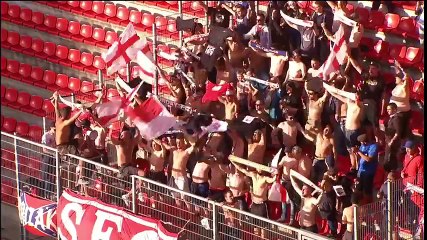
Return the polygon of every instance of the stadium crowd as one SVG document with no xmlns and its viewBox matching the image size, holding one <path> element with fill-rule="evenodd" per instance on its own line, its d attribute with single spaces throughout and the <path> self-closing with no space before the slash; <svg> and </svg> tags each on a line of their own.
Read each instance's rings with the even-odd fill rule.
<svg viewBox="0 0 427 240">
<path fill-rule="evenodd" d="M 54 93 L 52 100 L 55 106 L 56 122 L 43 137 L 43 143 L 57 147 L 61 155 L 61 169 L 73 168 L 81 188 L 95 183 L 96 168 L 83 162 L 73 163 L 62 154 L 71 153 L 108 165 L 107 141 L 115 145 L 120 178 L 137 175 L 255 214 L 317 233 L 316 213 L 329 224 L 330 237 L 338 237 L 338 221 L 347 227 L 342 239 L 353 239 L 353 207 L 373 202 L 388 195 L 383 185 L 386 179 L 405 178 L 407 182 L 417 185 L 423 182 L 424 158 L 421 146 L 409 127 L 412 111 L 424 111 L 423 77 L 414 80 L 398 61 L 391 65 L 395 75 L 395 83 L 386 83 L 382 75 L 383 70 L 379 64 L 362 58 L 363 47 L 359 46 L 365 27 L 358 22 L 359 15 L 349 13 L 345 1 L 318 1 L 313 4 L 314 12 L 311 16 L 299 9 L 295 1 L 271 1 L 266 14 L 256 12 L 254 2 L 220 1 L 216 7 L 209 7 L 199 1 L 209 16 L 209 34 L 205 34 L 202 25 L 193 20 L 182 20 L 177 28 L 192 33 L 191 37 L 185 39 L 185 46 L 173 53 L 175 71 L 170 74 L 159 69 L 159 78 L 164 79 L 170 94 L 168 99 L 176 103 L 167 108 L 183 125 L 151 141 L 144 140 L 135 126 L 124 120 L 116 131 L 98 123 L 95 107 L 102 102 L 102 95 L 92 107 L 73 111 L 70 107 L 58 108 L 58 93 Z M 347 47 L 342 65 L 324 77 L 324 65 L 340 39 L 339 34 L 343 34 Z M 263 165 L 276 167 L 278 171 L 273 173 L 228 160 L 230 155 Z M 228 131 L 203 134 L 202 129 L 212 123 L 213 118 L 228 123 Z M 302 183 L 293 174 L 293 170 L 320 187 L 321 191 Z M 151 87 L 138 92 L 134 104 L 142 104 Z M 275 183 L 282 184 L 282 194 L 278 201 L 272 197 Z M 232 214 L 224 214 L 230 227 L 238 227 Z M 352 27 L 336 18 L 338 14 L 356 22 Z M 189 207 L 181 196 L 175 195 L 177 206 Z M 282 148 L 277 166 L 272 165 L 273 156 Z M 423 10 L 418 20 L 421 34 L 423 30 Z M 389 11 L 393 11 L 393 2 L 384 1 Z M 404 199 L 413 207 L 421 208 L 409 198 Z M 125 193 L 123 200 L 128 205 L 130 195 Z M 196 111 L 183 111 L 183 104 Z M 134 79 L 130 84 L 135 86 L 142 79 Z M 418 224 L 418 215 L 409 218 Z M 383 129 L 380 119 L 386 119 Z M 44 162 L 52 161 L 50 157 L 45 157 Z M 312 20 L 313 26 L 305 25 Z M 46 189 L 54 188 L 51 183 Z M 118 86 L 119 93 L 124 91 Z M 337 186 L 344 192 L 339 193 Z"/>
</svg>

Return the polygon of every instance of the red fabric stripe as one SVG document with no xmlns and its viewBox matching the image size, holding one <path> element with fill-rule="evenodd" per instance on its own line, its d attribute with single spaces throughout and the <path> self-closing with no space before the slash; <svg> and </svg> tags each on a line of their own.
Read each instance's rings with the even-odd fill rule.
<svg viewBox="0 0 427 240">
<path fill-rule="evenodd" d="M 162 105 L 157 102 L 153 97 L 151 97 L 145 101 L 135 109 L 128 111 L 130 112 L 130 116 L 131 118 L 136 117 L 134 118 L 139 117 L 142 121 L 147 123 L 150 122 L 157 117 L 158 117 L 163 110 L 164 109 Z"/>
<path fill-rule="evenodd" d="M 129 39 L 125 42 L 126 43 L 121 44 L 121 39 L 118 40 L 117 52 L 115 56 L 106 63 L 108 68 L 109 67 L 111 66 L 113 62 L 121 56 L 125 59 L 126 63 L 130 62 L 131 60 L 127 54 L 126 55 L 126 50 L 130 47 L 141 38 L 136 34 Z"/>
</svg>

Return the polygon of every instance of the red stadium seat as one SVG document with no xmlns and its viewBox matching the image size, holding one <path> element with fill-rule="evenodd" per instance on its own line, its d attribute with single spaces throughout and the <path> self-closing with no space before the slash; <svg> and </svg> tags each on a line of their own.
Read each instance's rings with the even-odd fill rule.
<svg viewBox="0 0 427 240">
<path fill-rule="evenodd" d="M 167 27 L 168 20 L 164 17 L 160 16 L 157 16 L 155 19 L 156 28 L 159 30 L 165 30 Z"/>
<path fill-rule="evenodd" d="M 18 5 L 10 4 L 8 8 L 8 10 L 9 20 L 15 23 L 20 23 L 20 12 L 21 8 Z"/>
<path fill-rule="evenodd" d="M 416 24 L 417 24 L 415 20 L 411 17 L 402 17 L 399 24 L 397 29 L 395 32 L 395 33 L 400 34 L 404 37 L 410 37 L 414 39 L 418 39 L 419 37 L 419 35 L 417 31 Z"/>
<path fill-rule="evenodd" d="M 51 42 L 45 42 L 44 44 L 44 48 L 43 52 L 45 55 L 46 56 L 42 58 L 45 58 L 50 57 L 55 55 L 56 51 L 56 44 Z M 38 54 L 37 56 L 39 56 Z"/>
<path fill-rule="evenodd" d="M 15 127 L 15 132 L 16 132 L 18 136 L 27 136 L 29 131 L 29 124 L 25 122 L 17 122 L 16 129 Z"/>
<path fill-rule="evenodd" d="M 385 41 L 381 40 L 378 40 L 375 44 L 372 49 L 368 54 L 368 57 L 373 58 L 387 60 L 388 58 L 389 47 L 389 43 Z"/>
<path fill-rule="evenodd" d="M 32 66 L 28 64 L 22 63 L 21 62 L 19 70 L 19 74 L 22 80 L 22 78 L 28 79 L 30 77 L 32 70 Z"/>
<path fill-rule="evenodd" d="M 357 7 L 355 10 L 355 11 L 359 16 L 359 23 L 363 25 L 364 26 L 366 26 L 368 24 L 369 20 L 370 13 L 369 15 L 369 10 L 363 7 Z"/>
<path fill-rule="evenodd" d="M 8 12 L 9 4 L 6 2 L 2 1 L 1 4 L 1 13 L 2 19 L 8 19 Z"/>
<path fill-rule="evenodd" d="M 32 15 L 32 21 L 33 27 L 39 26 L 43 25 L 44 19 L 44 14 L 40 12 L 33 12 Z"/>
<path fill-rule="evenodd" d="M 152 30 L 152 25 L 154 22 L 154 17 L 153 15 L 148 13 L 144 13 L 142 17 L 142 23 L 146 28 L 145 32 L 146 31 L 147 31 L 151 32 Z"/>
<path fill-rule="evenodd" d="M 58 45 L 57 44 L 56 51 L 56 57 L 59 59 L 55 62 L 57 63 L 61 60 L 64 60 L 68 58 L 68 48 L 66 46 Z"/>
<path fill-rule="evenodd" d="M 9 118 L 5 117 L 3 121 L 2 129 L 7 132 L 9 133 L 13 133 L 15 130 L 17 122 L 14 118 Z"/>
<path fill-rule="evenodd" d="M 7 42 L 8 35 L 8 31 L 7 30 L 2 28 L 1 31 L 1 42 L 2 44 L 6 42 Z"/>
<path fill-rule="evenodd" d="M 42 68 L 33 66 L 32 69 L 31 73 L 29 78 L 22 78 L 21 80 L 29 84 L 33 84 L 37 82 L 39 82 L 43 80 L 44 70 Z"/>
<path fill-rule="evenodd" d="M 81 87 L 80 91 L 83 93 L 87 93 L 94 90 L 95 88 L 93 82 L 86 81 L 82 81 L 81 83 Z"/>
<path fill-rule="evenodd" d="M 402 65 L 412 66 L 422 61 L 423 56 L 423 49 L 414 47 L 407 47 L 407 48 L 404 60 L 403 59 Z"/>
<path fill-rule="evenodd" d="M 43 77 L 43 81 L 42 82 L 38 82 L 34 83 L 34 85 L 39 87 L 46 88 L 52 90 L 52 89 L 56 89 L 55 86 L 56 76 L 57 76 L 56 72 L 49 70 L 45 70 L 44 73 Z"/>
<path fill-rule="evenodd" d="M 42 54 L 44 46 L 44 41 L 43 41 L 40 39 L 33 39 L 32 41 L 32 45 L 31 49 L 34 50 L 28 55 Z M 23 53 L 28 54 L 25 50 Z"/>
<path fill-rule="evenodd" d="M 10 48 L 14 48 L 14 51 L 19 51 L 20 47 L 19 48 L 20 37 L 19 33 L 13 32 L 14 31 L 9 31 L 8 33 L 7 42 L 10 47 Z"/>
<path fill-rule="evenodd" d="M 78 79 L 73 77 L 71 77 L 70 76 L 69 81 L 68 87 L 72 92 L 77 93 L 80 91 L 81 83 L 82 82 Z"/>
<path fill-rule="evenodd" d="M 59 63 L 66 66 L 71 67 L 72 64 L 80 62 L 80 51 L 75 49 L 69 49 L 68 57 L 69 58 L 65 60 L 61 60 Z"/>
<path fill-rule="evenodd" d="M 30 126 L 29 132 L 28 135 L 29 138 L 34 141 L 40 142 L 41 139 L 43 134 L 43 129 L 41 127 L 37 126 Z"/>
<path fill-rule="evenodd" d="M 93 32 L 91 38 L 88 38 L 84 39 L 84 43 L 87 43 L 92 45 L 96 45 L 97 42 L 103 42 L 105 38 L 105 30 L 101 28 L 96 28 L 96 26 L 93 30 Z"/>
<path fill-rule="evenodd" d="M 93 1 L 91 11 L 86 11 L 82 14 L 85 16 L 87 16 L 93 18 L 98 15 L 103 14 L 105 5 L 104 2 L 100 1 Z"/>
<path fill-rule="evenodd" d="M 140 11 L 136 10 L 131 10 L 129 16 L 129 21 L 135 25 L 133 26 L 140 24 L 142 19 L 142 13 Z"/>
<path fill-rule="evenodd" d="M 8 89 L 6 89 L 5 95 L 3 100 L 2 103 L 2 104 L 9 105 L 12 103 L 16 102 L 18 95 L 18 91 L 16 89 L 10 88 Z"/>
<path fill-rule="evenodd" d="M 39 96 L 35 95 L 32 95 L 28 106 L 24 106 L 19 110 L 29 113 L 31 113 L 37 110 L 40 110 L 42 107 L 43 102 L 43 98 Z"/>
<path fill-rule="evenodd" d="M 30 101 L 31 95 L 29 93 L 25 92 L 19 92 L 18 95 L 16 102 L 10 104 L 9 107 L 16 108 L 14 109 L 19 109 L 24 106 L 28 106 Z"/>
<path fill-rule="evenodd" d="M 56 28 L 59 32 L 59 34 L 60 36 L 62 32 L 63 33 L 67 33 L 68 29 L 68 20 L 64 18 L 58 18 L 57 21 L 56 26 Z M 62 35 L 63 37 L 64 35 L 64 34 Z"/>
<path fill-rule="evenodd" d="M 403 61 L 406 55 L 406 46 L 399 44 L 394 44 L 390 46 L 389 51 L 389 60 L 388 58 L 389 63 L 394 63 L 394 59 L 395 59 L 400 62 L 404 62 Z"/>
<path fill-rule="evenodd" d="M 33 28 L 34 27 L 34 23 L 32 21 L 32 15 L 33 13 L 31 9 L 27 8 L 23 8 L 22 10 L 21 8 L 20 18 L 23 26 L 29 27 Z"/>
<path fill-rule="evenodd" d="M 46 31 L 52 34 L 56 34 L 55 35 L 59 32 L 58 31 L 56 28 L 57 17 L 56 16 L 52 16 L 46 15 L 44 21 L 44 26 L 46 27 Z"/>
<path fill-rule="evenodd" d="M 384 13 L 383 13 L 380 11 L 371 10 L 370 13 L 368 23 L 365 27 L 371 29 L 375 29 L 379 27 L 383 26 L 384 20 Z"/>
<path fill-rule="evenodd" d="M 397 28 L 399 24 L 400 20 L 400 16 L 396 14 L 391 13 L 387 13 L 384 18 L 384 21 L 383 26 L 376 27 L 378 31 L 387 32 L 391 31 Z"/>
<path fill-rule="evenodd" d="M 60 89 L 64 89 L 68 88 L 69 78 L 67 75 L 63 74 L 58 74 L 56 78 L 56 83 L 55 81 L 56 86 Z"/>
<path fill-rule="evenodd" d="M 2 73 L 6 71 L 3 70 L 6 70 L 7 66 L 7 59 L 3 57 L 1 57 L 1 71 Z"/>
<path fill-rule="evenodd" d="M 175 20 L 172 19 L 168 20 L 167 29 L 167 31 L 171 34 L 169 35 L 171 38 L 178 39 L 179 35 L 179 33 L 178 33 L 176 28 L 176 24 Z"/>
<path fill-rule="evenodd" d="M 68 30 L 67 32 L 63 32 L 59 34 L 61 36 L 67 38 L 71 38 L 72 36 L 79 35 L 80 33 L 80 27 L 81 27 L 79 22 L 73 21 L 69 21 L 68 26 Z"/>
<path fill-rule="evenodd" d="M 117 42 L 118 37 L 117 33 L 113 31 L 107 31 L 106 34 L 105 39 L 105 43 L 106 41 L 109 45 L 109 46 L 115 42 L 116 40 Z"/>
<path fill-rule="evenodd" d="M 85 68 L 85 71 L 90 72 L 88 73 L 96 74 L 98 70 L 99 69 L 104 70 L 103 72 L 105 72 L 105 68 L 105 63 L 101 56 L 95 56 L 93 60 L 93 62 L 92 66 L 89 66 Z"/>
<path fill-rule="evenodd" d="M 90 11 L 92 10 L 92 3 L 94 2 L 90 1 L 80 1 L 80 7 L 83 12 Z"/>
<path fill-rule="evenodd" d="M 70 10 L 68 11 L 72 11 L 70 12 L 80 14 L 84 11 L 80 8 L 80 2 L 82 1 L 67 1 L 68 5 L 70 6 Z"/>
<path fill-rule="evenodd" d="M 83 24 L 81 26 L 79 35 L 73 35 L 71 38 L 74 40 L 81 42 L 83 42 L 85 38 L 91 38 L 92 34 L 92 27 L 91 25 Z"/>
<path fill-rule="evenodd" d="M 7 66 L 8 76 L 11 78 L 19 80 L 20 78 L 19 71 L 20 63 L 18 61 L 9 59 L 7 62 Z"/>
<path fill-rule="evenodd" d="M 116 16 L 116 14 L 117 10 L 115 5 L 111 3 L 106 3 L 104 7 L 104 10 L 103 14 L 99 14 L 94 18 L 104 21 L 108 21 L 109 18 L 112 18 Z"/>
<path fill-rule="evenodd" d="M 34 114 L 41 117 L 46 116 L 47 113 L 51 113 L 54 112 L 54 107 L 50 100 L 51 99 L 44 99 L 42 107 L 40 110 L 36 110 L 32 113 Z"/>
<path fill-rule="evenodd" d="M 20 46 L 22 52 L 25 51 L 31 51 L 32 42 L 32 38 L 29 36 L 21 36 L 20 38 L 20 42 L 19 46 Z"/>
<path fill-rule="evenodd" d="M 73 62 L 72 67 L 81 71 L 84 70 L 85 67 L 92 66 L 93 60 L 93 55 L 90 53 L 84 52 L 80 54 L 82 55 L 81 56 L 80 61 L 79 63 L 74 63 Z"/>
<path fill-rule="evenodd" d="M 118 7 L 117 9 L 116 16 L 114 17 L 109 18 L 108 21 L 109 22 L 120 25 L 123 21 L 125 24 L 123 25 L 127 25 L 128 20 L 129 16 L 129 12 L 127 8 L 125 7 Z"/>
</svg>

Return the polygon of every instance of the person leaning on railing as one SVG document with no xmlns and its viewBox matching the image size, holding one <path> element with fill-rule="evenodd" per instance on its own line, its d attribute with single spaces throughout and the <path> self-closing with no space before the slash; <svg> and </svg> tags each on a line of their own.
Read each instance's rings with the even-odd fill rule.
<svg viewBox="0 0 427 240">
<path fill-rule="evenodd" d="M 54 180 L 55 169 L 54 167 L 56 163 L 55 162 L 54 152 L 43 147 L 42 162 L 42 168 L 41 166 L 42 173 L 42 177 L 44 184 L 44 192 L 43 196 L 46 198 L 50 198 L 55 195 L 53 186 Z M 55 124 L 54 122 L 50 124 L 49 131 L 45 132 L 42 137 L 41 143 L 50 147 L 56 147 L 55 136 Z"/>
</svg>

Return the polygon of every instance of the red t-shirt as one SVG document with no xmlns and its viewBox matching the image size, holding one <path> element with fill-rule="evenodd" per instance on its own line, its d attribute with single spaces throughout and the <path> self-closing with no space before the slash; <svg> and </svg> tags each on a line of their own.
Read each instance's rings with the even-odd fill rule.
<svg viewBox="0 0 427 240">
<path fill-rule="evenodd" d="M 406 154 L 404 159 L 402 172 L 404 176 L 403 182 L 405 186 L 408 182 L 409 183 L 422 187 L 423 181 L 424 167 L 424 163 L 423 158 L 419 153 L 415 154 L 417 155 L 411 156 L 408 154 Z"/>
</svg>

